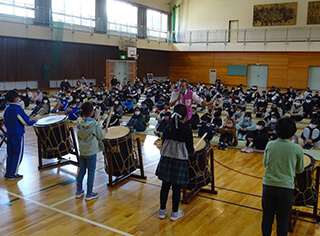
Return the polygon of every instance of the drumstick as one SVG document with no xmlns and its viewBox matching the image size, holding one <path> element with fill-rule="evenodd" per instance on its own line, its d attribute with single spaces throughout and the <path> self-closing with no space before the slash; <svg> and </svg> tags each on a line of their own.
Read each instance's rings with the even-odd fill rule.
<svg viewBox="0 0 320 236">
<path fill-rule="evenodd" d="M 101 114 L 101 107 L 99 105 L 99 110 L 97 118 L 97 121 L 100 122 Z"/>
<path fill-rule="evenodd" d="M 106 129 L 108 129 L 108 126 L 110 122 L 111 118 L 114 108 L 112 107 L 111 106 L 109 113 L 109 114 L 106 125 Z"/>
<path fill-rule="evenodd" d="M 200 144 L 202 140 L 206 137 L 207 133 L 207 131 L 200 139 L 196 144 L 194 147 L 195 150 Z"/>
</svg>

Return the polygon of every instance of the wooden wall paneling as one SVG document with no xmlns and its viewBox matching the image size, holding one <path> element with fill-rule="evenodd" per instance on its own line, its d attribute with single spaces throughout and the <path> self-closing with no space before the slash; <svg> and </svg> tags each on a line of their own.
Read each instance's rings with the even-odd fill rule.
<svg viewBox="0 0 320 236">
<path fill-rule="evenodd" d="M 277 87 L 284 88 L 288 87 L 288 60 L 287 53 L 275 53 L 271 52 L 273 53 L 265 53 L 259 54 L 259 56 L 258 61 L 260 65 L 268 65 L 268 81 L 267 86 L 269 87 L 273 86 Z"/>
<path fill-rule="evenodd" d="M 268 87 L 275 86 L 275 87 L 286 88 L 291 86 L 295 88 L 301 88 L 303 89 L 307 87 L 309 66 L 320 66 L 320 53 L 312 52 L 221 52 L 215 53 L 209 52 L 205 53 L 183 52 L 171 52 L 170 57 L 170 78 L 174 81 L 176 81 L 183 77 L 194 80 L 194 74 L 199 73 L 206 73 L 210 64 L 211 63 L 206 63 L 211 54 L 213 57 L 213 69 L 217 69 L 217 76 L 220 76 L 223 84 L 228 85 L 237 85 L 241 83 L 246 86 L 246 76 L 227 76 L 227 65 L 256 65 L 257 62 L 261 65 L 268 65 Z M 198 78 L 199 82 L 207 82 L 206 74 L 203 76 Z M 195 68 L 192 70 L 189 68 Z"/>
<path fill-rule="evenodd" d="M 153 73 L 154 76 L 159 77 L 169 76 L 169 56 L 170 52 L 164 51 L 149 50 L 143 49 L 138 49 L 139 59 L 138 57 L 137 64 L 137 76 L 140 78 L 144 78 L 147 73 Z"/>
<path fill-rule="evenodd" d="M 290 82 L 299 88 L 306 88 L 308 84 L 309 67 L 312 66 L 320 66 L 320 60 L 319 62 L 320 54 L 320 53 L 295 53 L 291 52 L 293 53 L 289 53 L 289 66 L 288 75 Z"/>
</svg>

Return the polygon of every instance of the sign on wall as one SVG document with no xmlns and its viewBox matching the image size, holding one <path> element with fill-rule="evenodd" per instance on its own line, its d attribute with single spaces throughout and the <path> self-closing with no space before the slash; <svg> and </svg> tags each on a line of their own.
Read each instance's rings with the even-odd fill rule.
<svg viewBox="0 0 320 236">
<path fill-rule="evenodd" d="M 254 5 L 253 22 L 253 26 L 269 26 L 290 25 L 296 25 L 297 11 L 297 2 L 292 2 L 290 3 L 266 4 L 260 5 Z"/>
</svg>

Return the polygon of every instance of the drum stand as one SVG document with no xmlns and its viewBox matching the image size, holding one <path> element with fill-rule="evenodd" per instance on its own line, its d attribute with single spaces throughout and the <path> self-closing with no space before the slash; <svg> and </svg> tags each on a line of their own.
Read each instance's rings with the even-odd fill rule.
<svg viewBox="0 0 320 236">
<path fill-rule="evenodd" d="M 65 165 L 72 164 L 76 166 L 79 166 L 79 154 L 77 145 L 74 132 L 73 127 L 69 127 L 69 133 L 70 131 L 72 141 L 74 145 L 74 151 L 72 151 L 68 154 L 72 154 L 76 156 L 77 161 L 73 161 L 73 160 L 61 157 L 57 157 L 58 159 L 58 161 L 45 164 L 43 164 L 42 159 L 43 155 L 41 145 L 42 145 L 40 140 L 38 137 L 38 152 L 39 164 L 38 169 L 44 169 L 48 168 L 64 166 Z"/>
<path fill-rule="evenodd" d="M 139 163 L 140 175 L 134 174 L 132 172 L 126 175 L 123 175 L 115 178 L 115 180 L 113 180 L 113 174 L 112 176 L 113 170 L 112 159 L 112 155 L 110 152 L 106 153 L 106 157 L 108 161 L 108 181 L 107 185 L 110 187 L 113 187 L 120 182 L 130 177 L 133 177 L 141 179 L 147 179 L 147 178 L 144 173 L 143 161 L 142 154 L 140 138 L 136 138 L 138 153 L 139 159 Z"/>
<path fill-rule="evenodd" d="M 7 138 L 6 132 L 3 128 L 3 121 L 4 120 L 0 121 L 0 132 L 1 130 L 0 136 L 1 140 L 0 143 L 0 147 L 4 144 L 2 143 L 6 143 L 7 145 L 6 136 Z"/>
<path fill-rule="evenodd" d="M 211 179 L 212 177 L 211 185 L 210 189 L 199 188 L 195 188 L 191 189 L 188 193 L 187 189 L 187 185 L 183 185 L 182 190 L 183 188 L 183 197 L 181 202 L 185 204 L 189 204 L 190 201 L 200 192 L 215 194 L 219 193 L 215 190 L 214 173 L 214 151 L 212 147 L 210 147 L 210 148 L 208 151 L 210 156 L 211 172 Z"/>
<path fill-rule="evenodd" d="M 289 224 L 288 229 L 289 227 L 289 232 L 293 232 L 297 220 L 299 216 L 312 218 L 315 219 L 316 219 L 316 223 L 318 224 L 320 220 L 320 217 L 318 213 L 317 212 L 318 203 L 319 189 L 320 170 L 320 166 L 317 166 L 315 169 L 316 173 L 316 177 L 315 182 L 316 180 L 315 186 L 315 190 L 318 195 L 314 203 L 312 204 L 313 208 L 313 213 L 303 211 L 295 209 L 293 209 L 290 215 L 289 220 Z"/>
</svg>

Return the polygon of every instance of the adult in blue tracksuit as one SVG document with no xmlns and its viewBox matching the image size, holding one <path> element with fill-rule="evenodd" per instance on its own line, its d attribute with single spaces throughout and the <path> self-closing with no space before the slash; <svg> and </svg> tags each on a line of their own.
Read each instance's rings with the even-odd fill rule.
<svg viewBox="0 0 320 236">
<path fill-rule="evenodd" d="M 29 117 L 27 115 L 18 103 L 19 101 L 18 93 L 11 89 L 6 95 L 6 99 L 9 103 L 9 105 L 6 109 L 4 115 L 4 123 L 6 127 L 7 131 L 7 161 L 5 178 L 9 180 L 13 180 L 22 178 L 23 176 L 18 174 L 19 166 L 22 160 L 23 155 L 24 143 L 24 136 L 25 130 L 24 126 L 30 126 L 34 124 L 37 120 L 35 117 L 34 120 L 29 120 Z"/>
</svg>

